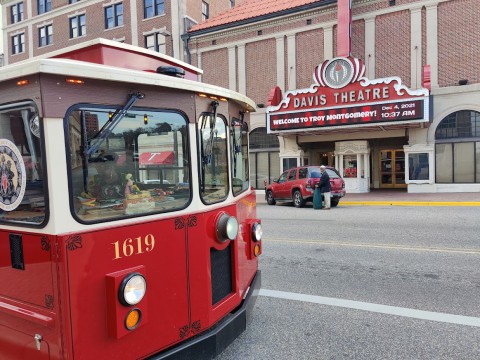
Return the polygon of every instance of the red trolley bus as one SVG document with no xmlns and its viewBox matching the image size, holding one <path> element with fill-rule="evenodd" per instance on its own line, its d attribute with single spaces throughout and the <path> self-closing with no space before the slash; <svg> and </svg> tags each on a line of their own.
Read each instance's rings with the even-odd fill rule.
<svg viewBox="0 0 480 360">
<path fill-rule="evenodd" d="M 235 92 L 198 82 L 199 69 L 166 56 L 124 44 L 98 39 L 38 58 L 3 67 L 0 74 L 0 359 L 139 359 L 207 359 L 216 356 L 243 331 L 260 287 L 258 256 L 262 253 L 261 221 L 257 219 L 255 193 L 249 185 L 248 141 L 249 115 L 255 105 L 251 100 Z"/>
</svg>

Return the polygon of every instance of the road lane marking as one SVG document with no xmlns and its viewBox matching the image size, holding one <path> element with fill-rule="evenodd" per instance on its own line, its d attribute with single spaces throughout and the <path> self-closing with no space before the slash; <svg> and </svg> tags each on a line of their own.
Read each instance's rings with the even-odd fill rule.
<svg viewBox="0 0 480 360">
<path fill-rule="evenodd" d="M 385 314 L 424 320 L 477 327 L 480 327 L 480 318 L 444 313 L 419 310 L 415 309 L 398 307 L 386 305 L 371 303 L 335 298 L 324 297 L 305 294 L 272 290 L 260 288 L 259 296 L 269 297 L 297 301 L 306 302 L 323 305 L 339 307 Z"/>
<path fill-rule="evenodd" d="M 386 244 L 353 243 L 336 241 L 325 241 L 319 240 L 319 241 L 303 239 L 294 240 L 288 239 L 283 239 L 279 238 L 275 239 L 264 238 L 262 242 L 273 242 L 284 243 L 299 244 L 320 245 L 350 247 L 372 248 L 389 249 L 401 250 L 416 251 L 431 252 L 454 253 L 469 254 L 480 255 L 480 249 L 470 249 L 450 248 L 422 247 Z"/>
</svg>

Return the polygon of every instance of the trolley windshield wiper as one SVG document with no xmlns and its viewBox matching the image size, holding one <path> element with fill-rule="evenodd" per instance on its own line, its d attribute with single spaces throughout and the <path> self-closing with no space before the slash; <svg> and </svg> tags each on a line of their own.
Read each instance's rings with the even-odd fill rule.
<svg viewBox="0 0 480 360">
<path fill-rule="evenodd" d="M 237 125 L 233 122 L 232 121 L 233 142 L 233 172 L 233 176 L 236 177 L 237 169 L 237 157 L 240 152 L 241 154 L 242 148 L 242 136 L 244 121 L 244 116 L 245 112 L 241 111 L 239 112 L 240 118 L 239 124 L 240 126 L 240 134 L 238 139 L 236 138 L 235 131 L 235 125 Z"/>
<path fill-rule="evenodd" d="M 207 115 L 209 118 L 210 132 L 208 141 L 206 145 L 204 145 L 202 140 L 201 159 L 202 165 L 201 187 L 201 191 L 205 193 L 205 174 L 206 166 L 211 163 L 213 154 L 214 141 L 216 128 L 216 122 L 217 108 L 219 104 L 217 101 L 212 101 L 211 105 L 213 109 L 213 113 Z M 207 116 L 205 116 L 201 126 L 202 135 L 201 137 L 203 140 L 203 130 L 205 130 L 207 123 Z"/>
<path fill-rule="evenodd" d="M 88 148 L 86 149 L 85 154 L 87 159 L 95 153 L 97 152 L 100 147 L 127 113 L 138 99 L 142 99 L 146 96 L 144 94 L 137 92 L 133 92 L 129 94 L 129 99 L 122 109 L 116 111 L 113 115 L 105 124 L 101 129 L 92 139 Z"/>
</svg>

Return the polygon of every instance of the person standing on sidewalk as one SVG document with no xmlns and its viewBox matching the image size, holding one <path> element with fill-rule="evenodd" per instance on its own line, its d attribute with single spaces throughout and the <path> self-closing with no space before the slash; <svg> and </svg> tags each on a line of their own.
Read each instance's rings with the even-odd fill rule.
<svg viewBox="0 0 480 360">
<path fill-rule="evenodd" d="M 330 209 L 331 205 L 331 186 L 329 176 L 324 165 L 323 164 L 320 168 L 321 174 L 320 181 L 319 185 L 320 193 L 322 193 L 324 198 L 324 208 L 326 209 Z"/>
</svg>

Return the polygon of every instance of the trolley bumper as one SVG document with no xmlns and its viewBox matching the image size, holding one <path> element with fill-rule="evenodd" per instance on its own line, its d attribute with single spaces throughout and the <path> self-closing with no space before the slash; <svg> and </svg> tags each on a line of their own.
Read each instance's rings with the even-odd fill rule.
<svg viewBox="0 0 480 360">
<path fill-rule="evenodd" d="M 170 350 L 148 357 L 148 360 L 189 360 L 193 359 L 200 360 L 210 360 L 214 358 L 218 355 L 234 341 L 246 328 L 248 322 L 253 310 L 261 285 L 261 271 L 258 269 L 250 285 L 249 291 L 240 306 L 231 313 L 222 321 L 217 325 L 196 337 L 192 338 Z"/>
</svg>

